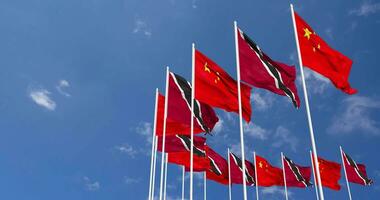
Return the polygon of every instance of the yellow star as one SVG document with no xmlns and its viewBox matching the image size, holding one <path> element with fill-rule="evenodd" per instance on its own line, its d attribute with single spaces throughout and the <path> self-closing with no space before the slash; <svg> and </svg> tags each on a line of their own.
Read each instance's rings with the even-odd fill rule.
<svg viewBox="0 0 380 200">
<path fill-rule="evenodd" d="M 262 168 L 263 168 L 263 165 L 261 161 L 259 163 L 259 167 Z"/>
<path fill-rule="evenodd" d="M 211 73 L 210 69 L 208 67 L 207 61 L 204 65 L 204 71 L 209 72 L 207 73 Z"/>
<path fill-rule="evenodd" d="M 313 33 L 311 32 L 310 31 L 308 28 L 304 28 L 304 33 L 305 31 L 304 36 L 305 37 L 309 40 L 310 39 L 310 35 Z"/>
<path fill-rule="evenodd" d="M 317 48 L 320 49 L 321 47 L 320 43 L 319 45 L 318 43 Z M 313 51 L 316 52 L 316 48 L 314 47 L 313 46 Z"/>
</svg>

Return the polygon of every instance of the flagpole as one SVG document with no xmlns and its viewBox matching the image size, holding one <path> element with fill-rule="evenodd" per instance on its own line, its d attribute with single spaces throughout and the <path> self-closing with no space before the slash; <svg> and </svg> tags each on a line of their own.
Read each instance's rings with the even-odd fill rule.
<svg viewBox="0 0 380 200">
<path fill-rule="evenodd" d="M 152 193 L 152 188 L 153 170 L 153 165 L 154 157 L 155 151 L 154 153 L 155 147 L 155 142 L 156 124 L 157 117 L 158 97 L 158 88 L 156 88 L 155 99 L 155 106 L 154 121 L 153 125 L 152 140 L 151 160 L 150 171 L 149 188 L 149 195 L 148 199 L 151 199 Z"/>
<path fill-rule="evenodd" d="M 286 181 L 286 175 L 285 171 L 284 158 L 283 152 L 281 152 L 281 158 L 282 162 L 283 174 L 285 190 L 285 194 L 286 200 L 288 200 L 287 184 Z"/>
<path fill-rule="evenodd" d="M 316 176 L 315 171 L 313 159 L 312 153 L 310 150 L 310 157 L 312 165 L 313 177 L 315 184 L 314 186 L 316 194 L 317 200 L 319 200 L 318 190 L 317 187 L 318 187 L 317 184 L 318 186 L 317 182 L 319 181 L 316 180 Z"/>
<path fill-rule="evenodd" d="M 184 187 L 185 181 L 185 166 L 182 166 L 182 200 L 184 200 L 184 195 L 185 191 Z"/>
<path fill-rule="evenodd" d="M 167 173 L 168 159 L 168 153 L 165 153 L 165 172 L 164 187 L 164 200 L 166 200 L 166 195 L 167 197 L 166 193 L 167 185 Z"/>
<path fill-rule="evenodd" d="M 312 146 L 312 151 L 314 155 L 313 159 L 314 159 L 316 167 L 316 175 L 319 183 L 321 183 L 321 180 L 319 166 L 317 152 L 316 143 L 315 141 L 313 128 L 310 110 L 309 105 L 308 96 L 304 74 L 302 60 L 300 48 L 298 39 L 298 35 L 296 27 L 295 17 L 294 13 L 294 9 L 292 4 L 290 4 L 292 15 L 293 24 L 295 37 L 297 47 L 299 62 L 299 66 L 301 74 L 303 89 L 304 93 L 305 103 L 308 120 L 308 122 L 310 134 Z M 324 196 L 322 186 L 322 184 L 318 184 L 319 191 L 321 199 L 322 200 L 324 200 Z"/>
<path fill-rule="evenodd" d="M 165 152 L 165 148 L 166 130 L 166 125 L 167 113 L 169 90 L 168 91 L 169 85 L 169 67 L 167 67 L 166 72 L 166 80 L 165 99 L 165 105 L 164 112 L 163 127 L 163 131 L 162 136 L 163 134 L 162 143 L 162 148 L 161 159 L 160 184 L 160 191 L 159 200 L 162 200 L 163 186 L 164 174 Z"/>
<path fill-rule="evenodd" d="M 207 176 L 206 178 L 207 174 L 206 176 L 206 170 L 204 173 L 204 200 L 208 199 L 207 198 Z"/>
<path fill-rule="evenodd" d="M 348 180 L 346 169 L 344 160 L 342 147 L 340 145 L 340 149 L 341 155 L 342 163 L 345 175 L 347 187 L 348 192 L 349 196 L 349 199 L 352 200 L 351 192 L 350 190 L 350 186 Z"/>
<path fill-rule="evenodd" d="M 156 168 L 157 152 L 158 136 L 155 136 L 155 144 L 154 155 L 153 170 L 152 184 L 152 188 L 151 199 L 152 200 L 154 199 L 155 187 L 155 182 L 156 172 Z"/>
<path fill-rule="evenodd" d="M 232 188 L 231 178 L 230 163 L 230 150 L 228 147 L 228 172 L 229 188 L 229 200 L 232 200 L 232 193 L 231 188 L 232 190 L 231 186 Z"/>
<path fill-rule="evenodd" d="M 254 150 L 254 159 L 255 171 L 255 175 L 256 189 L 256 200 L 259 200 L 259 194 L 258 189 L 259 185 L 258 181 L 257 170 L 256 155 L 256 153 Z"/>
<path fill-rule="evenodd" d="M 194 136 L 194 107 L 195 89 L 195 45 L 196 44 L 192 43 L 192 82 L 191 101 L 191 135 L 190 162 L 190 192 L 189 190 L 190 196 L 190 200 L 193 200 L 193 152 L 194 154 L 193 150 L 194 140 L 193 142 Z"/>
<path fill-rule="evenodd" d="M 247 194 L 246 181 L 246 176 L 245 172 L 246 168 L 245 163 L 245 153 L 244 142 L 243 125 L 242 108 L 241 93 L 240 74 L 240 62 L 239 55 L 238 38 L 237 27 L 237 23 L 238 22 L 234 21 L 235 41 L 236 62 L 237 74 L 237 80 L 238 94 L 239 114 L 240 137 L 241 148 L 242 160 L 242 167 L 243 187 L 243 192 L 244 200 L 247 200 Z"/>
</svg>

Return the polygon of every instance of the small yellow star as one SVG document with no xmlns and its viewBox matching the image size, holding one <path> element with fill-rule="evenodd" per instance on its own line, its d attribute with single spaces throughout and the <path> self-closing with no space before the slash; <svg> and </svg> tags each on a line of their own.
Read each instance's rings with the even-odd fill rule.
<svg viewBox="0 0 380 200">
<path fill-rule="evenodd" d="M 207 73 L 211 73 L 210 69 L 208 67 L 207 61 L 204 65 L 204 71 L 209 72 Z"/>
<path fill-rule="evenodd" d="M 321 48 L 320 44 L 318 44 L 317 47 L 319 50 Z M 316 52 L 316 48 L 314 47 L 313 46 L 313 51 Z"/>
<path fill-rule="evenodd" d="M 310 31 L 308 28 L 304 28 L 304 33 L 305 31 L 304 36 L 305 37 L 309 40 L 310 39 L 310 35 L 313 33 L 311 32 Z"/>
<path fill-rule="evenodd" d="M 263 168 L 263 165 L 261 161 L 259 163 L 259 167 L 262 168 Z"/>
</svg>

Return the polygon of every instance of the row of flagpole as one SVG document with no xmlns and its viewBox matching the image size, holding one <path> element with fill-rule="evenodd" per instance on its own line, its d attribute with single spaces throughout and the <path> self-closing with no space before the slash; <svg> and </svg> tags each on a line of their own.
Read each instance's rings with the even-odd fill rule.
<svg viewBox="0 0 380 200">
<path fill-rule="evenodd" d="M 297 49 L 300 70 L 305 102 L 306 111 L 312 147 L 312 151 L 310 152 L 313 166 L 313 171 L 315 168 L 314 179 L 316 182 L 321 183 L 321 179 L 320 174 L 317 151 L 309 102 L 301 55 L 297 32 L 293 6 L 291 3 L 291 12 Z M 240 145 L 241 144 L 242 169 L 243 185 L 243 199 L 247 200 L 246 175 L 244 137 L 243 127 L 242 106 L 240 78 L 240 65 L 239 54 L 237 21 L 234 21 L 236 64 L 237 74 L 239 113 Z M 160 180 L 159 200 L 165 199 L 166 191 L 164 180 L 166 181 L 166 174 L 165 172 L 167 168 L 167 157 L 165 157 L 165 146 L 166 124 L 167 112 L 168 94 L 169 67 L 167 67 L 166 72 L 165 106 L 164 112 L 163 133 L 162 146 Z M 155 137 L 156 129 L 158 90 L 156 88 L 156 101 L 152 145 L 151 169 L 149 185 L 149 198 L 153 200 L 154 196 L 157 149 L 157 138 Z M 192 74 L 191 113 L 191 120 L 190 124 L 191 128 L 191 147 L 193 146 L 194 132 L 194 110 L 195 88 L 195 45 L 193 42 L 192 47 Z M 190 150 L 190 176 L 189 192 L 190 200 L 193 200 L 193 147 Z M 322 187 L 322 184 L 317 184 L 316 191 L 317 199 L 325 200 Z M 352 200 L 346 172 L 344 167 L 350 200 Z M 184 180 L 183 180 L 182 187 L 182 199 L 184 199 Z M 231 184 L 229 181 L 229 199 L 231 200 Z M 204 198 L 206 198 L 206 183 L 204 187 Z M 258 200 L 258 187 L 256 187 L 256 197 Z M 285 184 L 285 188 L 286 200 L 287 198 L 287 189 Z M 256 185 L 257 183 L 257 173 L 255 169 Z M 183 178 L 184 179 L 185 170 L 183 167 Z M 228 163 L 230 166 L 230 160 L 228 157 Z M 205 178 L 204 183 L 206 182 L 206 173 L 204 177 Z M 231 175 L 229 171 L 229 180 Z M 256 158 L 255 160 L 255 166 L 256 164 Z"/>
</svg>

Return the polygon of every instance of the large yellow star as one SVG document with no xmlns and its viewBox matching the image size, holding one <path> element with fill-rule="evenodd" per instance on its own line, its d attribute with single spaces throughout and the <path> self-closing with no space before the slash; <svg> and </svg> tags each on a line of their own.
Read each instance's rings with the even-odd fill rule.
<svg viewBox="0 0 380 200">
<path fill-rule="evenodd" d="M 310 35 L 312 35 L 312 31 L 311 33 L 310 30 L 307 28 L 305 28 L 303 29 L 305 33 L 304 32 L 304 37 L 305 37 L 309 40 L 310 39 Z"/>
</svg>

